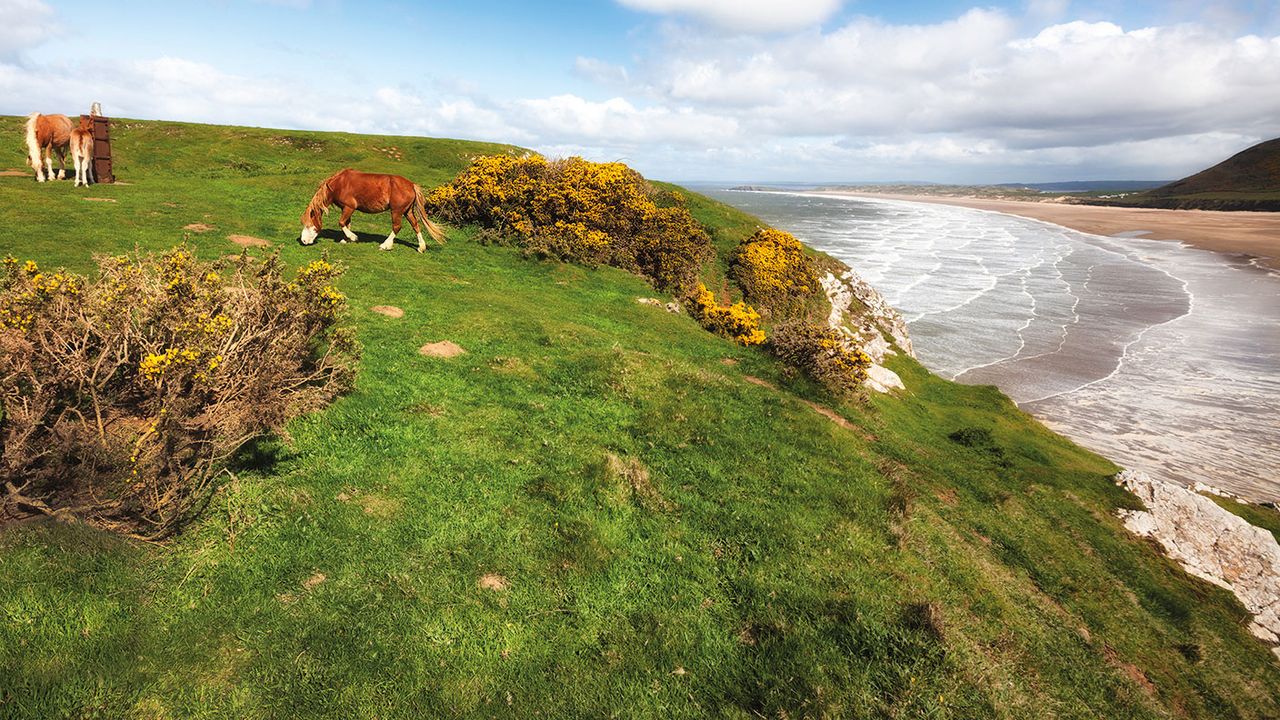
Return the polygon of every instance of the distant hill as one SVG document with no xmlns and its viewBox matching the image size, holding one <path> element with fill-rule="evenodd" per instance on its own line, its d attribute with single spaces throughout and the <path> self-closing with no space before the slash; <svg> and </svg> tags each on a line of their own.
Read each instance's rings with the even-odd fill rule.
<svg viewBox="0 0 1280 720">
<path fill-rule="evenodd" d="M 1159 180 L 1091 180 L 1089 181 L 1073 181 L 1042 183 L 1001 183 L 996 187 L 1009 188 L 1023 188 L 1046 192 L 1076 193 L 1081 192 L 1114 192 L 1123 191 L 1127 192 L 1147 190 L 1163 186 L 1167 181 Z"/>
<path fill-rule="evenodd" d="M 1243 210 L 1280 211 L 1280 137 L 1255 145 L 1201 172 L 1145 192 L 1129 196 L 1109 203 L 1133 206 L 1184 209 Z"/>
</svg>

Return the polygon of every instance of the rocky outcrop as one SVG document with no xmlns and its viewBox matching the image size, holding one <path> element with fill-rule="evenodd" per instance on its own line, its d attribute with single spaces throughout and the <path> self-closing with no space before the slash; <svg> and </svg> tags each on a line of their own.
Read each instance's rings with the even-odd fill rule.
<svg viewBox="0 0 1280 720">
<path fill-rule="evenodd" d="M 819 279 L 831 306 L 828 322 L 831 327 L 841 332 L 871 358 L 873 362 L 864 385 L 879 392 L 905 388 L 897 374 L 883 366 L 885 357 L 896 354 L 895 345 L 909 356 L 915 357 L 904 319 L 881 295 L 851 268 L 838 276 L 829 272 Z"/>
<path fill-rule="evenodd" d="M 1119 511 L 1126 528 L 1138 535 L 1155 539 L 1170 557 L 1182 564 L 1188 573 L 1231 591 L 1254 617 L 1250 632 L 1271 646 L 1280 658 L 1280 546 L 1273 535 L 1220 507 L 1207 497 L 1179 485 L 1154 480 L 1139 471 L 1125 470 L 1115 477 L 1117 482 L 1142 500 L 1147 511 Z"/>
<path fill-rule="evenodd" d="M 657 298 L 639 297 L 635 299 L 637 303 L 651 306 L 664 308 L 668 312 L 674 314 L 681 314 L 683 310 L 679 303 L 673 301 L 664 303 L 663 301 Z"/>
</svg>

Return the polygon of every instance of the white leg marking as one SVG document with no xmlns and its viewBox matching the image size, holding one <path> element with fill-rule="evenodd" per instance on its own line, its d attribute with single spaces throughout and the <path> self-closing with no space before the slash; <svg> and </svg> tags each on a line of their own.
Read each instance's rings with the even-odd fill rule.
<svg viewBox="0 0 1280 720">
<path fill-rule="evenodd" d="M 349 226 L 345 226 L 341 228 L 344 235 L 346 239 L 352 242 L 358 242 L 358 236 L 354 232 L 350 230 Z M 345 240 L 341 242 L 347 242 Z"/>
<path fill-rule="evenodd" d="M 47 171 L 46 176 L 51 180 L 55 179 L 52 166 L 52 159 L 49 155 L 45 157 Z"/>
<path fill-rule="evenodd" d="M 426 245 L 425 241 L 421 232 L 417 232 L 418 248 L 418 253 L 424 253 Z"/>
<path fill-rule="evenodd" d="M 380 250 L 389 251 L 393 249 L 396 236 L 394 230 L 387 238 L 384 242 L 379 245 Z"/>
</svg>

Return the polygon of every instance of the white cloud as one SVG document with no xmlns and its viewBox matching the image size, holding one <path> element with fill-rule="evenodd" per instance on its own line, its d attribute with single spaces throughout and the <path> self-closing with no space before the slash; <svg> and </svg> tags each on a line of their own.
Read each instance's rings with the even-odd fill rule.
<svg viewBox="0 0 1280 720">
<path fill-rule="evenodd" d="M 855 158 L 883 160 L 896 151 L 905 165 L 929 152 L 937 164 L 1021 168 L 1041 157 L 1045 166 L 1065 167 L 1064 156 L 1083 158 L 1128 176 L 1111 158 L 1139 159 L 1116 148 L 1160 148 L 1161 157 L 1144 167 L 1170 176 L 1222 158 L 1214 154 L 1280 134 L 1280 37 L 1232 36 L 1198 23 L 1128 30 L 1109 22 L 1062 22 L 1025 31 L 1027 20 L 998 11 L 974 9 L 953 20 L 926 25 L 895 25 L 863 17 L 827 31 L 813 29 L 777 37 L 711 37 L 681 28 L 667 29 L 662 45 L 630 71 L 634 93 L 644 93 L 653 103 L 737 118 L 740 137 L 757 142 L 772 139 L 816 148 L 829 141 L 847 149 L 816 161 L 835 171 L 853 145 L 861 148 Z M 1045 2 L 1034 8 L 1041 15 L 1062 12 L 1061 4 Z M 1193 152 L 1168 152 L 1181 146 Z"/>
<path fill-rule="evenodd" d="M 828 19 L 841 7 L 843 0 L 790 0 L 786 3 L 775 0 L 616 0 L 622 5 L 632 9 L 656 14 L 688 16 L 718 28 L 735 32 L 768 33 L 791 31 L 819 24 Z"/>
<path fill-rule="evenodd" d="M 593 102 L 574 95 L 561 95 L 548 98 L 515 101 L 510 107 L 517 122 L 534 132 L 545 143 L 603 143 L 623 147 L 645 144 L 664 144 L 678 146 L 695 146 L 731 141 L 737 136 L 738 124 L 734 118 L 669 107 L 638 108 L 622 97 L 600 102 Z"/>
<path fill-rule="evenodd" d="M 580 77 L 604 86 L 623 86 L 629 81 L 629 73 L 625 67 L 613 64 L 594 58 L 580 56 L 575 59 L 574 68 L 574 73 Z"/>
<path fill-rule="evenodd" d="M 34 47 L 57 32 L 53 8 L 40 0 L 0 0 L 0 59 L 11 58 L 21 51 Z"/>
</svg>

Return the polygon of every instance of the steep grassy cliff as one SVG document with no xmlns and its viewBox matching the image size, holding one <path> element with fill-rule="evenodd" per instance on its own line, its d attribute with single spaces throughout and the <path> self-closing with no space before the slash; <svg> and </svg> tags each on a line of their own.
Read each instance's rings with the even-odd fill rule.
<svg viewBox="0 0 1280 720">
<path fill-rule="evenodd" d="M 1128 536 L 1113 512 L 1136 502 L 1108 480 L 1114 466 L 1045 429 L 994 389 L 946 383 L 902 356 L 889 364 L 907 382 L 907 393 L 839 403 L 756 349 L 743 349 L 704 331 L 688 318 L 635 302 L 655 293 L 635 275 L 526 259 L 515 249 L 478 244 L 460 227 L 442 249 L 382 253 L 368 243 L 298 246 L 298 216 L 318 181 L 343 165 L 404 174 L 427 186 L 447 180 L 474 155 L 506 148 L 463 142 L 122 121 L 113 128 L 119 185 L 72 189 L 70 182 L 38 185 L 28 177 L 0 177 L 0 252 L 86 271 L 94 254 L 189 243 L 205 258 L 237 251 L 228 234 L 261 237 L 294 266 L 327 252 L 351 268 L 343 282 L 366 353 L 356 390 L 322 413 L 294 422 L 288 441 L 263 443 L 244 456 L 201 520 L 166 545 L 138 544 L 80 526 L 35 522 L 0 528 L 0 717 L 136 718 L 531 716 L 750 717 L 1264 718 L 1280 716 L 1280 662 L 1244 631 L 1248 615 L 1226 591 L 1188 577 L 1150 545 Z M 690 205 L 724 251 L 756 228 L 757 220 L 693 194 Z M 353 228 L 370 242 L 386 236 L 388 217 L 357 216 Z M 423 357 L 417 348 L 440 339 L 458 343 L 467 353 L 450 359 Z M 0 152 L 0 167 L 22 168 L 16 141 Z M 2 118 L 0 136 L 18 138 L 19 118 Z M 398 320 L 369 311 L 379 304 L 403 308 Z"/>
</svg>

